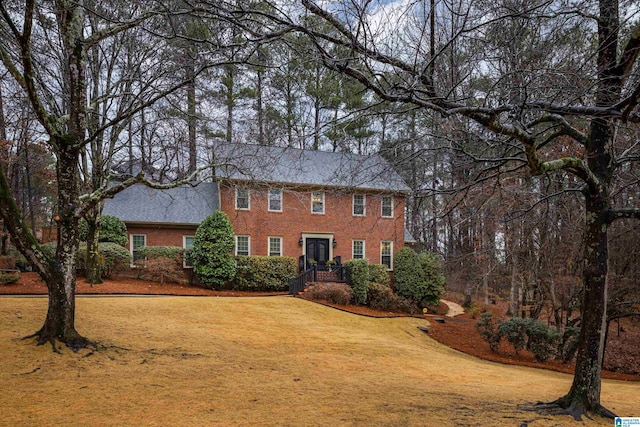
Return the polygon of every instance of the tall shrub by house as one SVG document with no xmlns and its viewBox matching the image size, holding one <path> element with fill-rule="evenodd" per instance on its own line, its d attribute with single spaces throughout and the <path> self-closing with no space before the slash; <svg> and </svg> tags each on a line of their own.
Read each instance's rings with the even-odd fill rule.
<svg viewBox="0 0 640 427">
<path fill-rule="evenodd" d="M 209 216 L 201 223 L 196 232 L 190 258 L 194 271 L 203 285 L 213 288 L 221 288 L 234 278 L 236 271 L 235 261 L 233 255 L 234 244 L 233 229 L 230 220 L 224 212 L 218 210 Z"/>
<path fill-rule="evenodd" d="M 439 256 L 430 252 L 423 252 L 417 255 L 423 271 L 426 289 L 425 297 L 423 302 L 427 305 L 437 306 L 440 301 L 440 296 L 444 294 L 445 290 L 445 278 L 442 272 L 442 263 Z"/>
<path fill-rule="evenodd" d="M 397 294 L 413 301 L 421 306 L 434 305 L 439 304 L 440 295 L 444 292 L 444 277 L 440 273 L 440 268 L 439 259 L 435 255 L 426 253 L 418 255 L 413 249 L 404 246 L 396 255 L 394 259 L 394 269 L 395 289 Z"/>
<path fill-rule="evenodd" d="M 345 265 L 347 265 L 349 269 L 349 284 L 353 290 L 354 294 L 354 302 L 357 304 L 364 304 L 367 299 L 367 289 L 368 291 L 370 273 L 368 260 L 364 259 L 354 259 L 346 262 Z"/>
</svg>

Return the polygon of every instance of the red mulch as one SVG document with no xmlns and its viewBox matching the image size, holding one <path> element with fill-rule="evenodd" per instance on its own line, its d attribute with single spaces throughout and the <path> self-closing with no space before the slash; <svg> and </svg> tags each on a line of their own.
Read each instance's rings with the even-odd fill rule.
<svg viewBox="0 0 640 427">
<path fill-rule="evenodd" d="M 499 352 L 492 352 L 476 330 L 476 320 L 468 313 L 452 318 L 446 318 L 444 325 L 432 319 L 443 316 L 431 314 L 416 316 L 430 321 L 429 335 L 436 340 L 457 350 L 480 358 L 505 364 L 517 365 L 548 369 L 572 374 L 574 369 L 573 364 L 564 364 L 553 359 L 543 363 L 535 361 L 531 354 L 525 351 L 516 354 L 506 343 L 502 344 Z M 83 278 L 78 278 L 77 293 L 81 295 L 96 294 L 121 294 L 200 296 L 253 296 L 282 295 L 287 293 L 267 293 L 228 291 L 215 291 L 195 286 L 168 283 L 161 285 L 157 282 L 124 277 L 119 277 L 114 280 L 107 280 L 101 285 L 88 285 Z M 616 324 L 611 325 L 604 366 L 614 368 L 615 370 L 603 370 L 603 378 L 633 381 L 640 381 L 640 327 L 628 319 L 624 319 L 619 337 Z M 46 287 L 35 273 L 22 273 L 19 281 L 13 284 L 0 286 L 0 295 L 39 295 L 48 293 Z M 389 312 L 383 312 L 360 306 L 341 306 L 326 304 L 338 309 L 362 315 L 374 317 L 399 317 L 408 315 Z M 441 305 L 436 312 L 443 313 L 446 306 Z M 636 374 L 623 373 L 631 372 Z"/>
</svg>

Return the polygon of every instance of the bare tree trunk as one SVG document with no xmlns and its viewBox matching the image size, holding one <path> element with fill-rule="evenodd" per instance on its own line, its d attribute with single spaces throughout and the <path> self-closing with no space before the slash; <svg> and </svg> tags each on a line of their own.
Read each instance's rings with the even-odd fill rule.
<svg viewBox="0 0 640 427">
<path fill-rule="evenodd" d="M 2 90 L 2 85 L 0 85 L 0 143 L 2 145 L 6 140 L 6 125 L 4 115 L 4 108 Z M 0 256 L 5 256 L 8 252 L 8 235 L 5 231 L 4 221 L 0 221 Z M 9 165 L 5 160 L 5 155 L 8 161 L 9 151 L 8 146 L 6 152 L 4 150 L 0 152 L 0 167 L 5 168 Z M 2 146 L 0 145 L 0 149 Z"/>
<path fill-rule="evenodd" d="M 88 224 L 88 229 L 86 255 L 85 271 L 86 281 L 90 284 L 98 284 L 103 283 L 100 267 L 99 240 L 99 233 L 101 216 L 100 212 L 102 207 L 97 206 L 84 217 Z"/>
<path fill-rule="evenodd" d="M 197 157 L 196 134 L 197 119 L 196 114 L 196 92 L 195 69 L 194 59 L 187 52 L 186 78 L 188 82 L 186 89 L 187 89 L 187 112 L 188 134 L 188 139 L 189 165 L 187 175 L 192 174 L 197 168 Z"/>
<path fill-rule="evenodd" d="M 581 310 L 580 336 L 573 383 L 568 394 L 555 401 L 577 419 L 587 411 L 609 416 L 614 415 L 602 406 L 600 402 L 601 379 L 606 321 L 607 293 L 607 286 L 606 282 L 608 249 L 607 244 L 607 232 L 608 226 L 606 217 L 608 208 L 606 198 L 601 194 L 588 194 L 586 198 L 585 266 L 584 271 L 584 289 Z"/>
</svg>

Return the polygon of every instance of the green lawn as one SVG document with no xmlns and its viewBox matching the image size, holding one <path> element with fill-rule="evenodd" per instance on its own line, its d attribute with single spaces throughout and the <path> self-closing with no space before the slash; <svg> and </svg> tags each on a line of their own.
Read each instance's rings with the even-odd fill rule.
<svg viewBox="0 0 640 427">
<path fill-rule="evenodd" d="M 358 316 L 290 297 L 240 298 L 189 297 L 80 297 L 77 302 L 77 325 L 79 332 L 107 346 L 108 350 L 53 353 L 50 346 L 37 347 L 31 342 L 17 339 L 35 331 L 45 318 L 46 298 L 0 298 L 0 391 L 1 425 L 183 425 L 386 426 L 515 426 L 532 419 L 531 426 L 612 426 L 614 421 L 599 419 L 578 423 L 567 417 L 546 417 L 518 410 L 519 403 L 554 399 L 567 391 L 571 380 L 569 375 L 518 367 L 504 366 L 472 358 L 442 346 L 416 328 L 427 323 L 417 318 L 375 319 Z M 640 416 L 640 383 L 604 381 L 602 403 L 622 416 Z"/>
</svg>

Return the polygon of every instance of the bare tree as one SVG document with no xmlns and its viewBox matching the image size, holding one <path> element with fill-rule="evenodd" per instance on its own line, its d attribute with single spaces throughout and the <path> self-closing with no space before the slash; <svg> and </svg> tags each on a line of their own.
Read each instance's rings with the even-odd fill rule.
<svg viewBox="0 0 640 427">
<path fill-rule="evenodd" d="M 88 60 L 97 45 L 105 47 L 104 52 L 115 52 L 106 47 L 118 37 L 155 20 L 162 20 L 171 9 L 133 4 L 118 9 L 117 13 L 109 14 L 109 8 L 92 3 L 61 0 L 42 2 L 29 0 L 24 2 L 10 1 L 0 3 L 0 60 L 26 96 L 39 124 L 48 137 L 47 146 L 56 159 L 55 165 L 57 188 L 54 216 L 58 229 L 58 243 L 55 258 L 49 258 L 39 248 L 33 233 L 21 220 L 20 210 L 12 196 L 4 167 L 0 166 L 0 214 L 16 246 L 47 285 L 49 300 L 47 316 L 41 329 L 34 334 L 39 344 L 50 342 L 54 348 L 56 339 L 75 349 L 89 345 L 90 341 L 78 333 L 75 326 L 75 268 L 78 249 L 78 221 L 103 200 L 135 182 L 144 182 L 151 185 L 142 172 L 116 185 L 108 186 L 108 181 L 99 178 L 86 194 L 81 194 L 81 165 L 84 154 L 90 145 L 104 143 L 108 147 L 132 116 L 184 86 L 186 82 L 162 78 L 173 74 L 173 70 L 161 67 L 153 80 L 139 80 L 127 90 L 118 91 L 113 88 L 126 88 L 129 80 L 127 75 L 112 76 L 120 83 L 104 86 L 105 92 L 88 96 L 88 91 L 97 89 L 89 84 Z M 97 162 L 90 167 L 100 169 L 100 175 L 92 174 L 90 179 L 103 175 L 109 162 Z M 145 27 L 149 37 L 156 37 L 159 43 L 163 40 L 152 25 Z M 92 161 L 100 160 L 103 150 L 96 148 Z M 101 96 L 109 107 L 97 108 Z M 90 74 L 95 77 L 106 71 Z M 120 96 L 124 102 L 117 102 Z"/>
<path fill-rule="evenodd" d="M 532 1 L 522 2 L 439 2 L 434 5 L 436 17 L 439 10 L 456 9 L 459 22 L 452 32 L 432 46 L 428 24 L 434 20 L 423 18 L 431 6 L 425 2 L 411 2 L 402 7 L 390 2 L 332 2 L 330 10 L 311 0 L 301 0 L 296 13 L 281 13 L 218 8 L 218 13 L 236 21 L 247 33 L 264 40 L 289 32 L 304 34 L 315 44 L 317 56 L 327 68 L 353 77 L 384 101 L 410 105 L 437 113 L 444 118 L 461 120 L 474 138 L 466 140 L 464 149 L 477 160 L 489 165 L 477 178 L 483 183 L 487 176 L 525 168 L 534 177 L 552 176 L 577 186 L 583 197 L 585 218 L 581 328 L 574 380 L 568 393 L 551 404 L 539 406 L 578 417 L 587 412 L 613 416 L 600 402 L 601 369 L 603 356 L 607 306 L 608 250 L 608 229 L 613 222 L 625 218 L 640 218 L 640 208 L 632 204 L 637 200 L 613 196 L 612 191 L 621 171 L 640 160 L 637 144 L 630 137 L 640 120 L 638 109 L 640 84 L 637 72 L 640 49 L 640 22 L 637 8 L 617 0 L 572 3 Z M 448 59 L 465 55 L 466 69 L 451 70 Z M 308 14 L 321 19 L 325 25 L 308 26 Z M 380 22 L 397 22 L 392 33 Z M 554 150 L 560 144 L 569 144 L 569 150 Z M 268 19 L 269 26 L 255 25 Z M 627 183 L 637 189 L 638 181 Z"/>
</svg>

